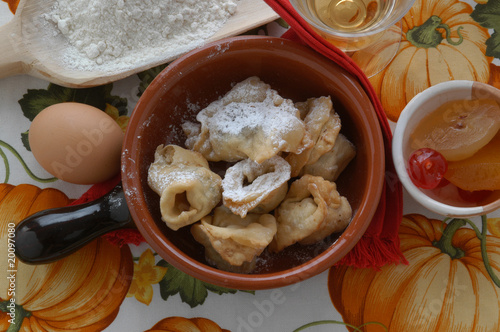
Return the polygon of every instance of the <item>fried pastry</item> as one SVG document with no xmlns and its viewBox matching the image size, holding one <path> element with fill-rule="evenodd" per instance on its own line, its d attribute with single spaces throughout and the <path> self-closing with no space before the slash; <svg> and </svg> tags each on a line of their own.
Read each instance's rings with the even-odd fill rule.
<svg viewBox="0 0 500 332">
<path fill-rule="evenodd" d="M 196 241 L 202 244 L 205 248 L 205 253 L 207 261 L 220 269 L 233 272 L 248 273 L 254 269 L 257 258 L 272 240 L 277 230 L 276 221 L 273 215 L 269 214 L 248 214 L 245 218 L 235 215 L 227 208 L 223 206 L 219 206 L 214 211 L 213 216 L 207 216 L 203 218 L 200 223 L 194 224 L 191 228 L 191 232 Z"/>
<path fill-rule="evenodd" d="M 305 175 L 292 183 L 289 190 L 284 200 L 275 211 L 278 227 L 275 237 L 269 247 L 272 252 L 278 252 L 295 243 L 305 244 L 311 244 L 322 240 L 331 234 L 343 230 L 348 224 L 351 219 L 352 213 L 351 207 L 347 199 L 339 194 L 336 188 L 336 184 L 319 177 L 309 175 Z"/>
<path fill-rule="evenodd" d="M 306 101 L 295 104 L 299 110 L 305 124 L 307 133 L 308 133 L 313 143 L 305 149 L 299 153 L 290 153 L 286 158 L 292 168 L 292 177 L 298 176 L 303 167 L 309 164 L 315 163 L 322 155 L 331 150 L 340 131 L 341 127 L 341 123 L 340 118 L 337 113 L 333 110 L 333 106 L 330 96 L 326 97 L 311 98 Z"/>
<path fill-rule="evenodd" d="M 340 194 L 334 181 L 356 154 L 356 148 L 340 133 L 341 119 L 334 109 L 330 96 L 315 98 L 296 103 L 284 98 L 257 77 L 251 77 L 239 83 L 218 100 L 211 103 L 197 114 L 196 122 L 183 122 L 182 129 L 187 138 L 185 142 L 186 149 L 176 145 L 158 146 L 154 161 L 148 170 L 148 184 L 160 197 L 160 208 L 162 219 L 173 230 L 189 225 L 194 239 L 205 247 L 205 260 L 219 269 L 239 273 L 250 273 L 255 269 L 257 259 L 267 247 L 272 254 L 294 244 L 309 245 L 323 240 L 333 233 L 341 231 L 349 224 L 353 213 L 348 200 Z M 219 166 L 219 160 L 229 163 L 223 179 L 211 170 L 210 166 Z M 298 177 L 289 187 L 289 181 Z"/>
<path fill-rule="evenodd" d="M 185 123 L 182 128 L 187 137 L 185 144 L 189 149 L 200 152 L 208 161 L 228 161 L 233 162 L 248 158 L 260 163 L 282 152 L 288 152 L 299 153 L 312 144 L 303 122 L 300 118 L 300 113 L 291 100 L 283 98 L 267 84 L 263 82 L 257 77 L 250 77 L 234 86 L 228 93 L 199 112 L 196 118 L 199 124 Z"/>
<path fill-rule="evenodd" d="M 308 174 L 316 176 L 320 176 L 329 181 L 336 181 L 340 174 L 354 158 L 356 154 L 356 148 L 343 134 L 339 134 L 332 149 L 320 157 L 315 163 L 304 166 L 301 172 L 301 175 Z"/>
<path fill-rule="evenodd" d="M 155 159 L 148 171 L 148 183 L 155 192 L 160 195 L 165 185 L 163 182 L 165 179 L 165 171 L 181 167 L 182 165 L 187 166 L 198 166 L 206 168 L 210 168 L 206 159 L 201 154 L 188 150 L 176 145 L 159 145 L 155 152 Z"/>
<path fill-rule="evenodd" d="M 288 190 L 288 186 L 287 182 L 290 178 L 290 166 L 282 157 L 274 156 L 260 164 L 250 159 L 246 159 L 238 162 L 234 165 L 227 169 L 222 183 L 223 195 L 222 193 L 223 204 L 227 207 L 235 214 L 245 217 L 249 211 L 256 213 L 266 213 L 272 210 L 278 206 L 284 198 Z"/>
<path fill-rule="evenodd" d="M 338 114 L 332 111 L 328 120 L 322 128 L 320 134 L 313 147 L 306 165 L 314 163 L 323 155 L 332 149 L 340 132 L 341 126 L 341 122 L 340 118 Z"/>
<path fill-rule="evenodd" d="M 220 176 L 210 170 L 207 162 L 201 154 L 173 145 L 159 145 L 155 152 L 155 159 L 148 171 L 148 184 L 160 197 L 160 210 L 162 219 L 170 229 L 177 230 L 182 227 L 196 222 L 211 212 L 214 207 L 220 202 L 222 193 Z"/>
</svg>

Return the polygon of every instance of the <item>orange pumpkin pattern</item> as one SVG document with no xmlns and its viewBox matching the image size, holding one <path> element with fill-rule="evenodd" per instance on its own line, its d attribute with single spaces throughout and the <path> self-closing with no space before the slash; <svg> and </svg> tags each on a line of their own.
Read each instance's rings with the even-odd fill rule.
<svg viewBox="0 0 500 332">
<path fill-rule="evenodd" d="M 500 67 L 494 64 L 490 64 L 490 77 L 489 84 L 497 88 L 498 89 L 500 89 Z"/>
<path fill-rule="evenodd" d="M 12 266 L 13 260 L 0 259 L 0 267 L 1 271 L 13 271 L 15 278 L 15 286 L 14 293 L 8 278 L 0 278 L 0 303 L 2 307 L 0 314 L 0 331 L 6 331 L 14 322 L 18 331 L 99 331 L 110 325 L 117 315 L 120 306 L 126 295 L 132 279 L 133 267 L 132 256 L 128 246 L 118 247 L 103 239 L 97 239 L 72 255 L 51 264 L 37 265 L 24 264 L 16 259 Z M 41 210 L 67 205 L 71 201 L 65 194 L 56 189 L 41 189 L 33 185 L 23 184 L 16 186 L 0 183 L 0 243 L 8 244 L 9 225 L 16 224 L 27 216 Z M 0 257 L 9 257 L 6 244 L 0 247 Z M 15 309 L 11 310 L 7 306 L 11 303 L 10 299 L 15 300 Z M 11 316 L 13 311 L 15 319 Z"/>
<path fill-rule="evenodd" d="M 481 244 L 474 230 L 467 228 L 459 228 L 460 224 L 445 224 L 439 220 L 430 219 L 418 214 L 404 216 L 400 229 L 401 248 L 409 262 L 408 266 L 396 265 L 386 266 L 380 271 L 365 269 L 356 269 L 338 266 L 331 269 L 329 273 L 329 289 L 332 301 L 346 323 L 359 326 L 366 322 L 379 322 L 388 328 L 390 332 L 439 331 L 467 332 L 472 331 L 500 331 L 500 289 L 493 282 L 485 268 L 480 248 Z M 500 268 L 500 237 L 487 236 L 486 249 L 492 270 L 498 275 Z M 385 331 L 380 325 L 365 325 L 362 331 Z"/>
<path fill-rule="evenodd" d="M 485 43 L 489 36 L 488 30 L 482 27 L 469 16 L 474 9 L 468 4 L 458 0 L 416 0 L 410 11 L 405 15 L 402 21 L 403 34 L 398 52 L 390 64 L 378 74 L 369 79 L 380 99 L 389 119 L 396 122 L 399 115 L 409 101 L 418 93 L 429 87 L 442 82 L 452 80 L 471 80 L 488 83 L 492 58 L 485 56 L 486 47 Z M 374 57 L 353 55 L 353 59 L 361 65 L 368 66 L 369 62 L 391 49 L 386 40 L 393 40 L 389 36 L 393 33 L 400 33 L 396 30 L 389 30 L 377 43 L 373 51 Z"/>
<path fill-rule="evenodd" d="M 149 330 L 145 332 L 166 332 L 164 331 L 173 332 L 229 332 L 231 331 L 223 329 L 214 322 L 208 319 L 199 317 L 190 319 L 181 317 L 169 317 L 160 321 L 156 324 Z"/>
</svg>

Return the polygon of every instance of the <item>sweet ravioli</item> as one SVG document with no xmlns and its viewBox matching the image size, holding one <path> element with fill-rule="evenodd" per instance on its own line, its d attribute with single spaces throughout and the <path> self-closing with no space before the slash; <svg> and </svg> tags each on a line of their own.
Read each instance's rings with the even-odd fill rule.
<svg viewBox="0 0 500 332">
<path fill-rule="evenodd" d="M 300 113 L 291 100 L 283 98 L 267 84 L 263 82 L 257 77 L 250 77 L 234 86 L 228 93 L 199 112 L 197 116 L 198 123 L 187 123 L 182 126 L 187 136 L 186 147 L 199 152 L 209 161 L 236 161 L 248 158 L 260 163 L 282 152 L 288 152 L 299 153 L 313 144 L 300 117 Z"/>
<path fill-rule="evenodd" d="M 306 131 L 314 144 L 309 145 L 306 149 L 298 153 L 290 153 L 285 159 L 289 162 L 292 168 L 292 176 L 294 177 L 299 175 L 303 167 L 315 163 L 324 154 L 333 148 L 336 139 L 341 129 L 341 121 L 339 116 L 333 109 L 331 98 L 329 97 L 310 98 L 305 102 L 300 102 L 295 104 L 299 110 L 306 127 Z"/>
<path fill-rule="evenodd" d="M 187 137 L 185 144 L 188 149 L 173 145 L 159 146 L 155 153 L 155 161 L 149 168 L 148 181 L 152 189 L 160 195 L 160 207 L 162 218 L 172 230 L 190 225 L 194 240 L 204 245 L 206 261 L 220 269 L 240 273 L 250 273 L 255 269 L 257 260 L 264 250 L 278 252 L 294 244 L 307 245 L 314 244 L 346 228 L 352 217 L 352 209 L 347 199 L 340 194 L 334 181 L 356 155 L 356 147 L 341 133 L 341 119 L 335 111 L 330 96 L 315 98 L 296 103 L 282 97 L 257 77 L 250 77 L 234 86 L 228 93 L 199 112 L 196 123 L 186 121 L 182 126 Z M 230 162 L 222 178 L 211 170 L 209 162 Z"/>
<path fill-rule="evenodd" d="M 335 182 L 342 172 L 356 155 L 356 148 L 343 134 L 339 134 L 336 139 L 333 147 L 319 158 L 316 162 L 305 165 L 300 172 L 301 175 L 308 174 L 322 177 L 326 180 Z"/>
<path fill-rule="evenodd" d="M 160 197 L 160 209 L 162 218 L 170 229 L 177 230 L 184 226 L 192 224 L 198 221 L 203 217 L 210 213 L 221 200 L 221 177 L 210 170 L 208 163 L 201 154 L 173 145 L 159 145 L 155 152 L 155 159 L 148 171 L 148 184 Z"/>
<path fill-rule="evenodd" d="M 276 218 L 270 214 L 249 214 L 244 218 L 234 214 L 227 207 L 221 206 L 214 210 L 213 216 L 207 216 L 201 219 L 201 222 L 196 224 L 191 227 L 191 232 L 196 240 L 205 247 L 207 260 L 219 268 L 225 270 L 235 272 L 246 273 L 250 272 L 255 268 L 256 258 L 260 255 L 273 239 L 277 229 Z"/>
<path fill-rule="evenodd" d="M 288 186 L 287 182 L 290 178 L 290 173 L 291 167 L 284 159 L 278 156 L 275 156 L 259 164 L 250 159 L 242 160 L 226 170 L 225 176 L 222 182 L 223 194 L 223 203 L 235 214 L 237 214 L 244 218 L 249 211 L 259 213 L 266 213 L 271 211 L 279 205 L 285 196 L 288 190 Z"/>
<path fill-rule="evenodd" d="M 305 175 L 292 183 L 290 189 L 285 198 L 275 212 L 278 223 L 278 229 L 274 240 L 270 246 L 271 251 L 278 252 L 291 245 L 298 243 L 306 245 L 315 243 L 322 240 L 331 234 L 342 230 L 347 226 L 352 216 L 352 210 L 350 205 L 346 198 L 340 195 L 336 188 L 336 184 L 319 177 L 309 175 Z"/>
</svg>

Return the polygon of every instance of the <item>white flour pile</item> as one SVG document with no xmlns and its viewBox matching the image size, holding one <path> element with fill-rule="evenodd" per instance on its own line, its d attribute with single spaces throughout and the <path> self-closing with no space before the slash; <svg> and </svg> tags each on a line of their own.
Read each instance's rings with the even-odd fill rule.
<svg viewBox="0 0 500 332">
<path fill-rule="evenodd" d="M 120 70 L 159 58 L 166 58 L 179 55 L 203 44 L 207 39 L 218 31 L 236 9 L 236 0 L 56 0 L 50 13 L 43 16 L 46 20 L 56 25 L 57 34 L 62 34 L 70 45 L 63 55 L 65 64 L 74 69 L 87 70 L 101 70 L 101 67 L 112 70 Z"/>
</svg>

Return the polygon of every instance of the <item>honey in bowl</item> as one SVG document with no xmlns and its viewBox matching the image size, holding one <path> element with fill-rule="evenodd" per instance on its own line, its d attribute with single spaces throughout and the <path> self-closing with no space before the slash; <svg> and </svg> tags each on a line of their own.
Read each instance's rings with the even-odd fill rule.
<svg viewBox="0 0 500 332">
<path fill-rule="evenodd" d="M 500 155 L 499 151 L 500 141 L 500 107 L 494 99 L 484 99 L 462 100 L 451 101 L 442 105 L 423 119 L 415 128 L 411 135 L 412 142 L 411 146 L 413 150 L 422 153 L 422 149 L 430 149 L 437 152 L 420 164 L 420 173 L 425 174 L 429 177 L 444 177 L 436 182 L 435 187 L 426 187 L 426 193 L 435 199 L 443 202 L 474 206 L 487 199 L 493 191 L 500 190 Z M 413 168 L 409 170 L 410 177 L 416 186 L 423 188 L 419 179 L 414 176 L 417 168 L 413 160 Z M 436 168 L 435 164 L 446 163 L 446 170 L 441 174 L 432 174 Z M 410 158 L 410 165 L 415 156 L 415 151 Z"/>
<path fill-rule="evenodd" d="M 308 3 L 312 11 L 322 22 L 331 27 L 340 31 L 359 31 L 376 22 L 382 15 L 384 9 L 389 7 L 388 1 L 382 0 L 373 1 L 371 0 L 309 0 Z"/>
</svg>

